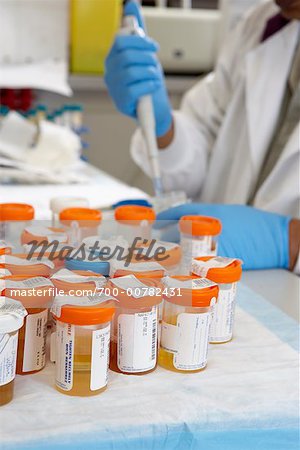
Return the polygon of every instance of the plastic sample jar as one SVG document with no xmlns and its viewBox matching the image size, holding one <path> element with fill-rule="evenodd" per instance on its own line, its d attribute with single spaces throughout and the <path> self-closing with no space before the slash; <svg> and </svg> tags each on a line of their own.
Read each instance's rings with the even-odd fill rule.
<svg viewBox="0 0 300 450">
<path fill-rule="evenodd" d="M 14 382 L 16 371 L 16 366 L 19 329 L 23 326 L 24 318 L 26 311 L 20 303 L 5 297 L 0 297 L 0 406 L 7 404 L 12 400 L 14 391 Z"/>
<path fill-rule="evenodd" d="M 38 259 L 34 257 L 27 259 L 28 255 L 26 254 L 15 254 L 9 255 L 0 256 L 0 268 L 5 268 L 10 271 L 12 275 L 33 276 L 49 277 L 54 269 L 54 265 L 51 261 L 46 258 Z"/>
<path fill-rule="evenodd" d="M 64 291 L 65 294 L 80 295 L 80 296 L 89 295 L 85 292 L 94 293 L 98 289 L 103 288 L 107 282 L 106 278 L 102 275 L 94 272 L 77 270 L 71 271 L 67 269 L 62 269 L 55 273 L 51 278 L 51 280 L 56 289 L 60 291 Z"/>
<path fill-rule="evenodd" d="M 203 276 L 219 285 L 219 292 L 218 301 L 213 309 L 212 320 L 210 331 L 210 342 L 215 344 L 228 342 L 232 339 L 233 335 L 234 320 L 236 299 L 237 287 L 238 282 L 241 278 L 242 272 L 242 265 L 241 260 L 221 257 L 205 257 L 201 258 L 196 258 L 192 261 L 191 272 L 199 276 Z"/>
<path fill-rule="evenodd" d="M 111 279 L 107 285 L 110 290 L 110 294 L 120 301 L 116 304 L 116 313 L 114 318 L 111 339 L 110 369 L 117 372 L 134 375 L 142 375 L 154 371 L 157 365 L 158 321 L 158 307 L 162 300 L 162 284 L 155 280 L 139 280 L 131 274 L 129 276 Z"/>
<path fill-rule="evenodd" d="M 21 235 L 21 241 L 22 245 L 30 244 L 28 243 L 33 242 L 36 244 L 40 244 L 42 243 L 49 244 L 55 242 L 59 244 L 67 243 L 68 238 L 66 233 L 64 229 L 60 228 L 39 226 L 29 226 L 31 227 L 26 227 L 23 231 Z"/>
<path fill-rule="evenodd" d="M 126 205 L 115 208 L 115 219 L 118 224 L 118 233 L 123 237 L 131 244 L 136 239 L 142 240 L 144 239 L 149 240 L 151 237 L 152 227 L 154 222 L 156 218 L 156 214 L 152 208 L 144 206 L 130 205 Z"/>
<path fill-rule="evenodd" d="M 0 239 L 3 239 L 11 243 L 15 246 L 21 246 L 20 237 L 22 232 L 26 226 L 29 226 L 34 218 L 34 209 L 31 205 L 18 203 L 2 203 L 0 206 Z"/>
<path fill-rule="evenodd" d="M 204 256 L 213 256 L 217 254 L 217 243 L 218 235 L 221 233 L 222 227 L 221 221 L 213 217 L 199 216 L 184 216 L 179 220 L 180 237 L 180 241 L 183 254 L 183 270 L 187 270 L 189 271 L 192 258 Z"/>
<path fill-rule="evenodd" d="M 24 325 L 19 332 L 16 374 L 25 375 L 35 373 L 41 370 L 45 367 L 46 359 L 46 341 L 48 314 L 48 309 L 50 306 L 54 295 L 53 285 L 49 279 L 41 277 L 36 277 L 28 278 L 20 276 L 8 276 L 1 280 L 5 287 L 4 294 L 9 297 L 21 302 L 26 309 L 28 314 L 24 321 Z"/>
<path fill-rule="evenodd" d="M 54 227 L 58 226 L 59 222 L 59 216 L 60 212 L 66 209 L 71 208 L 87 208 L 89 207 L 89 203 L 87 199 L 86 198 L 76 197 L 56 197 L 51 199 L 50 204 L 50 208 L 52 212 L 52 226 Z"/>
<path fill-rule="evenodd" d="M 99 227 L 101 222 L 102 216 L 101 212 L 99 210 L 87 208 L 69 208 L 61 211 L 59 215 L 59 219 L 62 226 L 63 225 L 67 231 L 68 236 L 68 240 L 70 244 L 76 246 L 80 244 L 85 237 L 93 236 L 98 235 L 99 231 Z"/>
<path fill-rule="evenodd" d="M 115 262 L 111 263 L 110 276 L 116 278 L 129 275 L 133 275 L 137 278 L 142 280 L 143 279 L 153 279 L 160 280 L 167 275 L 166 269 L 158 263 L 154 262 L 137 263 L 133 263 L 126 265 L 120 261 Z"/>
<path fill-rule="evenodd" d="M 110 338 L 110 324 L 115 310 L 111 302 L 107 302 L 106 307 L 104 303 L 99 306 L 78 306 L 66 305 L 61 308 L 61 313 L 60 317 L 55 316 L 56 322 L 56 362 L 55 369 L 56 377 L 55 384 L 57 390 L 67 395 L 76 396 L 91 396 L 96 395 L 105 390 L 107 386 L 109 352 Z"/>
<path fill-rule="evenodd" d="M 175 243 L 157 240 L 151 240 L 147 242 L 138 243 L 136 246 L 140 248 L 135 252 L 135 261 L 146 260 L 155 261 L 157 262 L 170 271 L 176 270 L 180 265 L 182 253 L 179 245 Z"/>
<path fill-rule="evenodd" d="M 169 370 L 177 372 L 190 373 L 198 372 L 206 368 L 207 362 L 207 358 L 209 339 L 209 331 L 213 306 L 217 300 L 219 289 L 216 284 L 204 278 L 175 276 L 173 277 L 166 277 L 164 280 L 166 291 L 164 295 L 164 300 L 160 347 L 158 361 L 159 365 Z"/>
</svg>

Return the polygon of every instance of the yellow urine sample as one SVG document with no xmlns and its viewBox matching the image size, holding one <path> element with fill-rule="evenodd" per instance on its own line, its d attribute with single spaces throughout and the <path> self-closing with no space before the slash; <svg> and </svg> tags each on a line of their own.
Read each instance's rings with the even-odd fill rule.
<svg viewBox="0 0 300 450">
<path fill-rule="evenodd" d="M 91 390 L 90 386 L 91 380 L 91 372 L 92 350 L 92 332 L 88 332 L 83 335 L 81 334 L 77 335 L 75 332 L 74 356 L 73 363 L 73 386 L 71 390 L 64 390 L 56 385 L 56 389 L 64 394 L 72 396 L 93 396 L 98 394 L 106 390 L 107 386 L 104 387 L 97 390 Z"/>
<path fill-rule="evenodd" d="M 14 380 L 12 380 L 12 381 L 4 385 L 0 386 L 0 406 L 4 405 L 8 403 L 12 400 L 13 396 L 14 388 Z"/>
</svg>

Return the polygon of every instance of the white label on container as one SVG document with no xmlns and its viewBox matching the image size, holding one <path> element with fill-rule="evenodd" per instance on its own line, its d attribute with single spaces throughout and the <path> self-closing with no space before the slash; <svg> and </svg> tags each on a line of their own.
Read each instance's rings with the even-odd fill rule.
<svg viewBox="0 0 300 450">
<path fill-rule="evenodd" d="M 117 261 L 111 264 L 111 273 L 110 271 L 111 276 L 113 276 L 117 270 L 121 270 L 137 272 L 142 273 L 144 272 L 161 271 L 165 274 L 167 273 L 166 269 L 160 264 L 154 261 L 137 263 L 132 263 L 126 266 L 124 262 L 121 262 Z"/>
<path fill-rule="evenodd" d="M 176 353 L 178 348 L 178 330 L 177 325 L 170 324 L 166 322 L 162 321 L 161 332 L 160 346 L 165 350 L 171 353 Z"/>
<path fill-rule="evenodd" d="M 29 372 L 42 369 L 44 367 L 45 363 L 46 337 L 47 329 L 48 309 L 43 311 L 35 314 L 29 314 L 26 319 L 25 330 L 24 350 L 23 363 L 23 372 Z"/>
<path fill-rule="evenodd" d="M 179 289 L 195 289 L 197 290 L 209 288 L 217 285 L 216 284 L 216 283 L 204 278 L 195 279 L 181 280 L 167 276 L 162 279 L 163 284 L 168 288 Z"/>
<path fill-rule="evenodd" d="M 56 358 L 56 331 L 55 331 L 51 333 L 50 338 L 50 360 L 51 362 L 55 362 Z"/>
<path fill-rule="evenodd" d="M 96 289 L 98 289 L 102 287 L 106 284 L 106 278 L 103 276 L 84 276 L 77 274 L 74 273 L 67 269 L 61 269 L 61 270 L 54 274 L 51 278 L 51 279 L 55 280 L 55 279 L 69 283 L 73 283 L 75 284 L 80 283 L 84 283 L 93 282 L 95 285 Z"/>
<path fill-rule="evenodd" d="M 227 341 L 232 338 L 234 318 L 235 308 L 235 304 L 237 287 L 237 283 L 232 283 L 232 285 L 221 285 L 218 298 L 218 302 L 214 305 L 212 315 L 212 320 L 210 332 L 210 341 L 215 343 Z"/>
<path fill-rule="evenodd" d="M 173 361 L 174 367 L 180 370 L 198 370 L 205 367 L 207 363 L 207 357 L 209 332 L 211 317 L 211 313 L 194 314 L 186 313 L 178 314 L 177 321 L 177 326 L 162 322 L 162 329 L 161 346 L 167 351 L 174 353 Z"/>
<path fill-rule="evenodd" d="M 75 329 L 74 325 L 63 323 L 57 320 L 56 339 L 56 364 L 55 368 L 56 370 L 56 385 L 63 390 L 68 391 L 72 389 L 73 385 L 73 377 L 74 355 L 75 333 Z"/>
<path fill-rule="evenodd" d="M 11 299 L 7 297 L 1 297 L 0 300 L 0 315 L 11 314 L 18 317 L 23 317 L 27 316 L 27 312 L 22 303 L 16 300 Z"/>
<path fill-rule="evenodd" d="M 100 389 L 107 385 L 108 373 L 109 355 L 110 333 L 110 324 L 106 327 L 92 332 L 92 343 L 91 366 L 91 371 L 90 388 L 92 391 Z"/>
<path fill-rule="evenodd" d="M 193 259 L 191 265 L 191 272 L 199 276 L 204 277 L 206 276 L 210 268 L 223 268 L 227 267 L 235 261 L 236 261 L 236 259 L 217 256 L 212 258 L 207 261 L 205 261 L 197 260 Z"/>
<path fill-rule="evenodd" d="M 6 334 L 0 334 L 0 386 L 10 383 L 15 377 L 16 367 L 17 350 L 18 340 L 18 333 L 12 335 Z"/>
<path fill-rule="evenodd" d="M 149 287 L 136 278 L 134 275 L 127 275 L 129 276 L 125 276 L 111 279 L 110 282 L 112 283 L 119 288 L 123 290 L 125 294 L 130 295 L 135 298 L 140 298 L 149 295 L 148 290 Z"/>
<path fill-rule="evenodd" d="M 158 324 L 157 307 L 154 306 L 151 311 L 132 314 L 120 314 L 118 318 L 118 348 L 117 359 L 118 368 L 124 372 L 145 372 L 153 369 L 156 365 L 157 353 L 157 328 Z"/>
<path fill-rule="evenodd" d="M 5 288 L 16 289 L 26 289 L 31 288 L 29 289 L 42 287 L 46 286 L 50 286 L 53 287 L 53 285 L 49 279 L 42 277 L 33 277 L 35 278 L 30 278 L 26 280 L 18 281 L 8 280 L 4 280 L 5 286 Z"/>
</svg>

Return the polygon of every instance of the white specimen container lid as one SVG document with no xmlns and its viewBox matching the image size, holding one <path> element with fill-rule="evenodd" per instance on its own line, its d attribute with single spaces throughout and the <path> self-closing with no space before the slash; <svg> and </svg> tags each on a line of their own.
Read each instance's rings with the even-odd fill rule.
<svg viewBox="0 0 300 450">
<path fill-rule="evenodd" d="M 51 209 L 53 213 L 59 214 L 62 210 L 69 208 L 78 207 L 89 207 L 89 202 L 86 198 L 80 197 L 55 197 L 50 200 L 50 209 Z"/>
</svg>

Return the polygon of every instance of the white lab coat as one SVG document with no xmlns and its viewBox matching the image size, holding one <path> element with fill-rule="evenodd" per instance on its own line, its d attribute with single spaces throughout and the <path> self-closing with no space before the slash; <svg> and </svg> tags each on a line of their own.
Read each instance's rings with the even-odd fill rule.
<svg viewBox="0 0 300 450">
<path fill-rule="evenodd" d="M 222 52 L 214 72 L 194 86 L 185 96 L 180 111 L 174 112 L 175 128 L 175 137 L 170 146 L 159 153 L 165 189 L 184 190 L 193 200 L 201 202 L 246 204 L 252 196 L 267 152 L 276 128 L 281 106 L 298 40 L 300 21 L 292 21 L 281 30 L 261 44 L 261 38 L 268 19 L 279 11 L 273 1 L 265 3 L 251 12 L 232 33 Z M 300 117 L 299 123 L 289 139 L 276 165 L 254 197 L 254 206 L 262 209 L 296 217 L 299 215 Z M 144 142 L 139 129 L 132 138 L 131 152 L 134 160 L 146 173 L 150 174 Z"/>
</svg>

